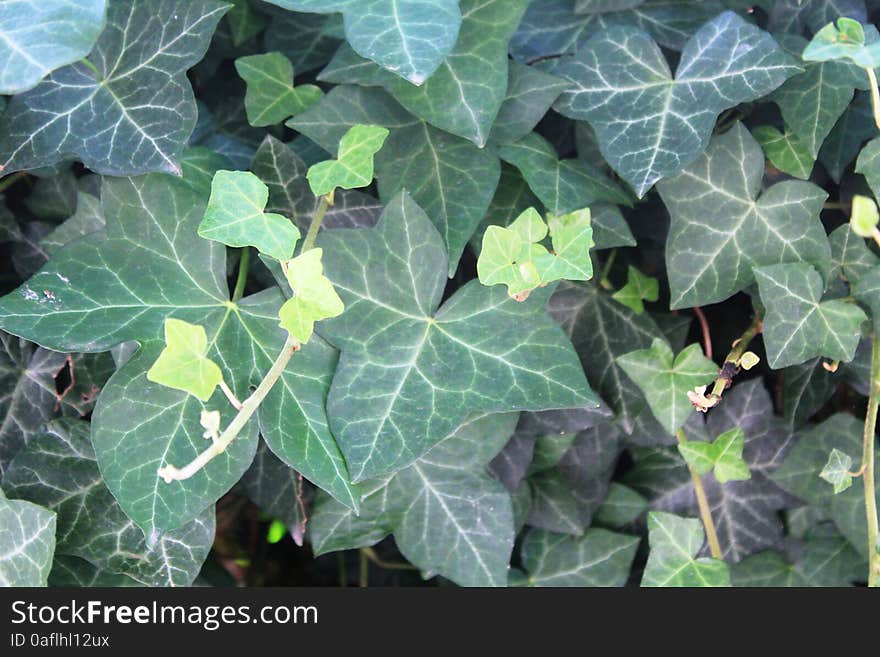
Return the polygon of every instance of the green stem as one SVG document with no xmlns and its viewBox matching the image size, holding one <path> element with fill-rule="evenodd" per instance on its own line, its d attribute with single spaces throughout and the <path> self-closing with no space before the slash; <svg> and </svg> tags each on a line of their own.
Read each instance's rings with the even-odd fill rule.
<svg viewBox="0 0 880 657">
<path fill-rule="evenodd" d="M 97 81 L 102 81 L 102 76 L 100 72 L 97 68 L 91 61 L 86 58 L 83 58 L 78 61 L 87 67 L 95 76 Z"/>
<path fill-rule="evenodd" d="M 0 193 L 1 193 L 14 184 L 23 177 L 27 175 L 27 173 L 23 171 L 19 171 L 14 173 L 13 173 L 2 180 L 0 180 Z"/>
<path fill-rule="evenodd" d="M 604 263 L 599 280 L 600 286 L 604 289 L 611 289 L 612 285 L 608 279 L 609 274 L 617 255 L 617 249 L 613 249 Z"/>
<path fill-rule="evenodd" d="M 873 115 L 876 126 L 880 129 L 880 90 L 878 90 L 878 81 L 873 69 L 870 67 L 865 67 L 870 83 L 870 87 Z"/>
<path fill-rule="evenodd" d="M 244 293 L 248 274 L 251 255 L 251 248 L 246 246 L 242 250 L 237 274 L 237 278 L 231 301 L 236 302 L 241 299 Z"/>
<path fill-rule="evenodd" d="M 217 456 L 223 453 L 245 426 L 284 371 L 293 354 L 300 349 L 301 344 L 289 334 L 283 348 L 265 377 L 251 395 L 241 403 L 241 408 L 225 430 L 211 446 L 200 454 L 189 464 L 179 469 L 170 464 L 159 469 L 158 475 L 168 483 L 174 480 L 182 480 L 190 478 Z"/>
<path fill-rule="evenodd" d="M 711 513 L 707 497 L 699 474 L 688 464 L 687 466 L 690 473 L 696 496 L 700 515 L 705 531 L 710 550 L 710 554 L 716 559 L 723 560 L 723 555 L 717 533 Z M 686 442 L 686 437 L 682 429 L 678 429 L 675 434 L 679 444 Z"/>
<path fill-rule="evenodd" d="M 313 217 L 304 240 L 302 243 L 300 253 L 304 253 L 313 247 L 319 231 L 322 222 L 328 208 L 332 203 L 332 195 L 323 195 Z"/>
<path fill-rule="evenodd" d="M 751 342 L 762 330 L 762 320 L 756 315 L 750 324 L 738 340 L 734 343 L 723 364 L 719 375 L 716 379 L 709 397 L 720 397 L 729 385 L 739 366 L 739 362 Z"/>
<path fill-rule="evenodd" d="M 870 384 L 868 406 L 864 424 L 862 465 L 867 527 L 869 563 L 868 586 L 873 587 L 880 585 L 880 551 L 878 551 L 878 516 L 874 474 L 875 464 L 876 423 L 880 398 L 880 341 L 876 335 L 873 340 L 870 377 Z"/>
</svg>

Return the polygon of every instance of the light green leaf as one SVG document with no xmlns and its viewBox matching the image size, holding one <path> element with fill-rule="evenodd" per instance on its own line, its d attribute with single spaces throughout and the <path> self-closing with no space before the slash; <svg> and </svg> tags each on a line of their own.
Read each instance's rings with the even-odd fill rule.
<svg viewBox="0 0 880 657">
<path fill-rule="evenodd" d="M 581 536 L 554 533 L 538 529 L 529 529 L 520 548 L 523 566 L 529 575 L 523 585 L 538 587 L 578 586 L 583 587 L 614 586 L 625 586 L 640 538 L 591 527 Z"/>
<path fill-rule="evenodd" d="M 767 158 L 776 168 L 797 178 L 808 179 L 814 164 L 814 158 L 810 153 L 808 148 L 791 132 L 782 133 L 773 126 L 758 126 L 751 131 L 753 135 L 763 149 Z"/>
<path fill-rule="evenodd" d="M 373 123 L 390 128 L 391 134 L 376 159 L 377 180 L 381 199 L 386 203 L 402 190 L 406 190 L 425 211 L 443 237 L 449 254 L 449 276 L 454 275 L 462 251 L 486 212 L 500 176 L 500 161 L 489 149 L 480 149 L 465 140 L 443 132 L 416 119 L 382 90 L 338 85 L 315 108 L 286 124 L 305 134 L 331 152 L 347 128 L 359 123 Z"/>
<path fill-rule="evenodd" d="M 238 247 L 254 246 L 262 253 L 279 260 L 286 260 L 293 256 L 295 245 L 300 236 L 298 228 L 287 218 L 279 214 L 263 212 L 269 196 L 268 187 L 251 172 L 219 170 L 213 177 L 210 196 L 204 217 L 199 226 L 198 233 L 203 238 L 217 241 L 229 246 Z"/>
<path fill-rule="evenodd" d="M 648 523 L 650 552 L 640 586 L 660 587 L 671 586 L 698 587 L 720 587 L 730 586 L 730 573 L 726 563 L 717 559 L 697 556 L 704 541 L 704 532 L 699 519 L 682 518 L 669 513 L 654 511 L 648 514 Z"/>
<path fill-rule="evenodd" d="M 625 286 L 612 294 L 612 298 L 631 309 L 638 314 L 642 314 L 644 310 L 644 301 L 656 302 L 659 297 L 659 283 L 656 278 L 647 276 L 634 267 L 628 265 L 627 282 Z"/>
<path fill-rule="evenodd" d="M 203 410 L 220 410 L 223 427 L 233 418 L 234 410 L 219 390 L 205 404 L 191 395 L 149 382 L 145 374 L 162 351 L 162 329 L 167 316 L 204 326 L 208 339 L 207 357 L 221 366 L 227 384 L 240 399 L 263 378 L 283 346 L 287 334 L 276 325 L 283 297 L 276 287 L 231 304 L 227 285 L 225 247 L 196 235 L 206 202 L 184 182 L 169 176 L 157 174 L 135 179 L 103 178 L 102 199 L 107 228 L 63 247 L 39 273 L 18 289 L 0 300 L 0 328 L 34 339 L 55 350 L 67 352 L 103 352 L 132 339 L 142 344 L 136 354 L 117 370 L 100 395 L 93 417 L 92 438 L 105 482 L 128 515 L 150 535 L 177 528 L 195 518 L 236 482 L 250 463 L 257 445 L 257 421 L 252 420 L 228 449 L 190 479 L 165 485 L 156 471 L 167 464 L 185 465 L 206 447 L 199 419 Z M 336 360 L 335 352 L 321 340 L 313 339 L 294 358 L 289 370 L 260 408 L 258 422 L 277 429 L 263 434 L 277 455 L 317 484 L 355 505 L 344 462 L 327 425 L 324 403 Z M 285 427 L 278 427 L 277 413 L 284 411 Z M 284 439 L 296 434 L 297 442 Z"/>
<path fill-rule="evenodd" d="M 277 51 L 268 53 L 244 56 L 235 60 L 235 68 L 239 75 L 246 83 L 245 107 L 250 125 L 259 127 L 278 124 L 292 116 L 300 114 L 316 103 L 323 95 L 322 90 L 315 85 L 307 84 L 293 87 L 294 69 L 289 59 Z"/>
<path fill-rule="evenodd" d="M 503 284 L 507 286 L 508 295 L 517 300 L 524 300 L 529 292 L 541 284 L 542 278 L 535 261 L 551 256 L 546 248 L 538 243 L 547 235 L 547 226 L 533 207 L 522 212 L 508 227 L 489 226 L 484 233 L 481 251 L 477 264 L 478 277 L 481 283 L 488 286 Z"/>
<path fill-rule="evenodd" d="M 294 295 L 285 302 L 279 311 L 280 326 L 289 332 L 295 339 L 304 344 L 309 340 L 313 332 L 315 322 L 338 316 L 344 311 L 344 305 L 329 279 L 323 275 L 322 248 L 313 248 L 291 260 L 287 264 L 286 277 Z"/>
<path fill-rule="evenodd" d="M 869 197 L 856 194 L 852 197 L 850 223 L 853 232 L 858 236 L 864 238 L 872 237 L 874 231 L 880 221 L 880 213 L 874 200 Z"/>
<path fill-rule="evenodd" d="M 559 160 L 552 145 L 538 134 L 533 132 L 518 141 L 499 148 L 499 157 L 518 168 L 532 190 L 551 213 L 559 214 L 575 211 L 599 201 L 630 205 L 631 198 L 603 173 L 585 160 L 573 159 Z"/>
<path fill-rule="evenodd" d="M 462 19 L 457 0 L 267 0 L 272 4 L 294 11 L 323 13 L 343 12 L 346 39 L 361 56 L 371 59 L 384 68 L 414 85 L 421 85 L 435 72 L 456 44 Z"/>
<path fill-rule="evenodd" d="M 837 494 L 819 475 L 827 464 L 829 454 L 836 448 L 846 454 L 862 454 L 862 419 L 846 413 L 839 413 L 801 433 L 779 469 L 774 473 L 773 478 L 779 485 L 811 506 L 827 514 L 851 545 L 864 559 L 868 552 L 867 527 L 865 521 L 865 495 L 862 485 L 851 487 Z M 876 490 L 880 494 L 880 481 Z"/>
<path fill-rule="evenodd" d="M 584 281 L 592 278 L 593 272 L 589 251 L 594 245 L 590 209 L 585 208 L 568 213 L 559 215 L 551 214 L 548 219 L 553 254 L 541 260 L 543 268 L 539 267 L 543 283 L 557 280 Z"/>
<path fill-rule="evenodd" d="M 749 467 L 743 459 L 742 455 L 745 444 L 745 436 L 741 428 L 735 427 L 722 433 L 713 442 L 707 442 L 688 440 L 678 444 L 678 450 L 690 466 L 699 474 L 703 475 L 714 470 L 715 477 L 719 483 L 746 480 L 750 478 Z"/>
<path fill-rule="evenodd" d="M 861 334 L 860 325 L 868 318 L 857 305 L 838 300 L 821 300 L 823 288 L 821 276 L 811 265 L 801 263 L 776 265 L 754 269 L 761 298 L 766 310 L 763 327 L 763 335 L 769 365 L 775 369 L 798 364 L 817 356 L 848 362 L 853 358 Z"/>
<path fill-rule="evenodd" d="M 572 81 L 572 88 L 561 95 L 555 106 L 562 114 L 578 120 L 587 120 L 596 132 L 603 156 L 641 197 L 660 179 L 676 174 L 692 162 L 706 148 L 716 118 L 725 109 L 766 95 L 800 69 L 769 35 L 731 12 L 724 12 L 701 28 L 685 45 L 674 79 L 659 47 L 648 35 L 634 28 L 613 27 L 592 37 L 572 60 L 560 65 L 554 72 Z"/>
<path fill-rule="evenodd" d="M 0 553 L 3 557 L 0 561 L 0 587 L 31 587 L 46 586 L 52 563 L 55 548 L 56 514 L 38 505 L 25 501 L 8 499 L 0 492 Z"/>
<path fill-rule="evenodd" d="M 666 252 L 672 309 L 716 303 L 751 285 L 756 280 L 752 268 L 786 262 L 810 262 L 824 272 L 830 266 L 830 249 L 819 215 L 827 193 L 809 182 L 787 181 L 775 184 L 759 195 L 764 167 L 764 158 L 759 145 L 744 126 L 736 124 L 727 132 L 714 138 L 705 152 L 678 176 L 661 182 L 657 188 L 672 217 Z"/>
<path fill-rule="evenodd" d="M 807 61 L 825 61 L 841 59 L 849 59 L 862 68 L 875 68 L 880 66 L 880 36 L 874 26 L 867 26 L 867 30 L 859 21 L 850 18 L 842 17 L 837 19 L 837 24 L 829 23 L 817 32 L 802 53 L 803 59 Z"/>
<path fill-rule="evenodd" d="M 4 64 L 0 79 L 0 94 L 7 95 L 19 94 L 37 85 L 43 77 L 52 71 L 88 55 L 104 26 L 106 0 L 81 0 L 73 4 L 67 0 L 12 0 L 0 4 L 0 59 Z"/>
<path fill-rule="evenodd" d="M 864 146 L 859 154 L 856 164 L 855 171 L 864 175 L 875 197 L 880 199 L 880 138 L 875 138 L 869 142 Z"/>
<path fill-rule="evenodd" d="M 390 473 L 414 461 L 451 432 L 471 413 L 581 407 L 597 404 L 568 340 L 545 312 L 546 294 L 535 293 L 523 304 L 509 299 L 502 289 L 484 287 L 475 279 L 460 289 L 439 308 L 448 261 L 440 236 L 422 210 L 403 192 L 388 204 L 375 228 L 323 232 L 317 240 L 324 250 L 326 274 L 340 293 L 346 308 L 344 318 L 323 321 L 318 331 L 342 351 L 327 404 L 333 430 L 356 481 Z M 554 361 L 553 370 L 536 369 L 535 363 Z"/>
<path fill-rule="evenodd" d="M 360 516 L 324 495 L 318 497 L 310 519 L 309 528 L 315 554 L 321 554 L 336 550 L 373 545 L 391 533 L 404 556 L 427 574 L 440 574 L 463 586 L 502 586 L 506 584 L 508 567 L 514 538 L 512 499 L 499 481 L 487 475 L 486 466 L 509 438 L 516 424 L 517 414 L 507 413 L 472 418 L 423 456 L 391 477 L 365 483 Z"/>
<path fill-rule="evenodd" d="M 674 434 L 694 410 L 686 392 L 697 386 L 709 383 L 718 374 L 718 367 L 703 355 L 700 345 L 695 343 L 688 346 L 675 357 L 666 340 L 655 338 L 650 348 L 631 352 L 618 357 L 617 362 L 642 391 L 653 414 L 669 434 Z"/>
<path fill-rule="evenodd" d="M 828 456 L 828 460 L 819 475 L 819 477 L 833 485 L 835 494 L 843 492 L 852 485 L 852 480 L 851 469 L 853 465 L 853 460 L 849 455 L 835 448 L 833 448 Z"/>
<path fill-rule="evenodd" d="M 81 557 L 106 572 L 126 575 L 147 586 L 190 586 L 198 574 L 214 540 L 214 509 L 209 508 L 197 518 L 180 528 L 165 534 L 153 545 L 148 545 L 142 532 L 126 515 L 102 480 L 91 442 L 89 422 L 63 418 L 49 424 L 44 433 L 36 436 L 16 458 L 4 479 L 7 493 L 43 506 L 57 514 L 56 553 Z"/>
<path fill-rule="evenodd" d="M 307 174 L 309 184 L 315 196 L 330 194 L 338 187 L 349 189 L 366 186 L 371 183 L 373 178 L 373 157 L 382 147 L 389 133 L 386 128 L 372 125 L 356 125 L 349 129 L 339 142 L 337 159 L 321 162 L 310 167 Z"/>
<path fill-rule="evenodd" d="M 193 394 L 204 402 L 209 400 L 217 386 L 223 381 L 223 375 L 219 367 L 205 355 L 208 349 L 207 335 L 204 327 L 173 318 L 167 318 L 164 325 L 165 345 L 157 360 L 147 372 L 147 380 Z"/>
<path fill-rule="evenodd" d="M 163 0 L 158 4 L 143 1 L 109 0 L 106 24 L 88 58 L 57 70 L 35 88 L 14 97 L 0 120 L 0 160 L 4 173 L 47 166 L 74 156 L 95 172 L 114 176 L 136 175 L 152 171 L 180 174 L 179 157 L 196 123 L 196 105 L 185 71 L 203 57 L 217 23 L 230 6 L 213 0 Z M 95 139 L 97 134 L 113 135 L 113 139 Z"/>
</svg>

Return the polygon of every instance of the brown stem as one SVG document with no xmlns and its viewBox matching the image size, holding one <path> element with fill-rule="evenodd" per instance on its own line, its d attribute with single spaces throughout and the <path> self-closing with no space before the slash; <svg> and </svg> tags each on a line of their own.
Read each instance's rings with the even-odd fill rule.
<svg viewBox="0 0 880 657">
<path fill-rule="evenodd" d="M 703 338 L 704 350 L 705 356 L 711 361 L 713 357 L 713 354 L 710 329 L 705 315 L 700 307 L 695 307 L 694 310 L 700 324 Z"/>
</svg>

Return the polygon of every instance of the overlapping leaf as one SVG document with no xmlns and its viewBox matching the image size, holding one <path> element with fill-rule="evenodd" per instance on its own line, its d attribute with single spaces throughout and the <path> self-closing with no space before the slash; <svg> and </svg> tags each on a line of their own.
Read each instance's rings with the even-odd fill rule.
<svg viewBox="0 0 880 657">
<path fill-rule="evenodd" d="M 0 326 L 61 351 L 101 352 L 128 340 L 139 340 L 141 348 L 109 381 L 94 412 L 92 437 L 105 481 L 128 515 L 150 535 L 178 527 L 194 518 L 238 480 L 251 461 L 256 445 L 256 422 L 252 422 L 223 454 L 187 481 L 164 484 L 156 475 L 159 466 L 186 464 L 205 448 L 199 419 L 202 409 L 220 410 L 224 427 L 235 412 L 219 391 L 205 404 L 188 394 L 149 382 L 145 376 L 162 349 L 162 325 L 168 316 L 204 326 L 208 335 L 208 357 L 219 365 L 230 388 L 242 399 L 262 378 L 284 343 L 285 333 L 277 327 L 277 312 L 283 300 L 277 288 L 230 304 L 226 282 L 225 246 L 200 238 L 195 232 L 204 212 L 206 195 L 195 194 L 186 183 L 160 174 L 134 179 L 105 179 L 102 196 L 107 228 L 63 247 L 30 281 L 0 301 Z M 261 417 L 259 421 L 275 428 L 263 433 L 277 454 L 308 477 L 353 504 L 344 462 L 327 427 L 323 404 L 336 353 L 318 339 L 300 351 L 259 412 L 269 417 L 286 416 L 284 427 Z M 288 432 L 295 432 L 299 439 L 291 445 Z"/>
<path fill-rule="evenodd" d="M 279 52 L 242 56 L 235 61 L 236 70 L 248 85 L 245 100 L 245 107 L 250 124 L 254 126 L 265 126 L 278 124 L 292 116 L 302 113 L 319 100 L 323 93 L 319 87 L 309 84 L 293 87 L 294 70 L 289 59 Z"/>
<path fill-rule="evenodd" d="M 643 586 L 676 586 L 695 587 L 730 586 L 730 574 L 727 564 L 717 559 L 697 556 L 704 541 L 704 532 L 699 519 L 683 518 L 665 512 L 651 512 L 648 516 L 650 551 L 641 584 Z"/>
<path fill-rule="evenodd" d="M 46 586 L 52 563 L 55 546 L 56 516 L 54 512 L 27 501 L 8 499 L 0 490 L 0 553 L 3 557 L 0 561 L 0 587 L 29 587 Z"/>
<path fill-rule="evenodd" d="M 179 157 L 196 121 L 196 105 L 184 71 L 202 58 L 215 28 L 229 6 L 213 0 L 108 1 L 107 23 L 89 57 L 56 71 L 32 90 L 14 97 L 0 121 L 0 162 L 6 172 L 47 166 L 66 159 L 77 158 L 94 171 L 111 175 L 135 175 L 151 171 L 180 172 Z"/>
<path fill-rule="evenodd" d="M 675 174 L 691 163 L 706 147 L 716 118 L 724 109 L 764 96 L 800 70 L 792 58 L 783 52 L 771 37 L 731 12 L 725 12 L 701 28 L 685 45 L 674 79 L 659 46 L 646 34 L 634 28 L 614 27 L 595 36 L 577 53 L 574 59 L 559 66 L 556 73 L 572 80 L 572 89 L 562 94 L 554 107 L 568 117 L 589 121 L 596 132 L 603 156 L 633 187 L 640 198 L 659 180 Z"/>
<path fill-rule="evenodd" d="M 482 411 L 537 410 L 598 405 L 568 340 L 545 312 L 546 294 L 534 294 L 523 304 L 509 299 L 501 288 L 487 288 L 474 280 L 459 290 L 438 310 L 448 260 L 439 234 L 421 209 L 404 192 L 392 199 L 375 228 L 325 232 L 317 238 L 324 251 L 326 273 L 347 306 L 344 317 L 325 321 L 318 330 L 342 352 L 327 404 L 332 427 L 356 482 L 390 472 L 411 463 L 452 431 L 471 413 Z M 553 368 L 536 367 L 538 362 L 554 362 Z"/>
<path fill-rule="evenodd" d="M 772 186 L 759 195 L 764 158 L 759 145 L 744 126 L 737 124 L 727 132 L 714 138 L 705 153 L 677 176 L 659 183 L 658 188 L 672 218 L 666 249 L 666 261 L 671 293 L 670 307 L 675 308 L 703 305 L 724 300 L 754 282 L 753 268 L 785 262 L 810 262 L 824 272 L 829 268 L 830 250 L 819 215 L 827 194 L 815 185 L 800 181 L 785 181 Z"/>
<path fill-rule="evenodd" d="M 415 85 L 421 85 L 435 72 L 456 44 L 462 20 L 457 0 L 267 0 L 273 4 L 295 11 L 324 13 L 331 12 L 343 12 L 346 39 L 359 54 L 376 62 L 381 66 Z"/>
<path fill-rule="evenodd" d="M 56 553 L 79 557 L 108 572 L 125 575 L 149 586 L 189 586 L 197 576 L 214 540 L 214 512 L 212 507 L 179 529 L 166 533 L 154 545 L 148 545 L 142 531 L 128 518 L 103 481 L 90 440 L 89 423 L 79 420 L 63 419 L 51 423 L 43 433 L 34 438 L 16 458 L 3 480 L 7 494 L 41 505 L 57 514 Z"/>
<path fill-rule="evenodd" d="M 639 541 L 638 537 L 624 535 L 601 529 L 588 529 L 581 538 L 534 529 L 527 533 L 520 548 L 523 565 L 528 575 L 524 584 L 530 586 L 622 586 L 626 583 Z"/>
</svg>

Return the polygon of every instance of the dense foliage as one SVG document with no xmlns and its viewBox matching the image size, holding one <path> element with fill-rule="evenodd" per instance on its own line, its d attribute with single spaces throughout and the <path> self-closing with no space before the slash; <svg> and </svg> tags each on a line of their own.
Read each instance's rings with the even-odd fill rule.
<svg viewBox="0 0 880 657">
<path fill-rule="evenodd" d="M 0 582 L 7 585 L 418 584 L 425 580 L 468 586 L 833 586 L 876 583 L 880 576 L 874 467 L 880 372 L 880 231 L 875 198 L 880 197 L 879 2 L 858 0 L 59 0 L 0 0 L 0 166 L 0 293 Z"/>
</svg>

